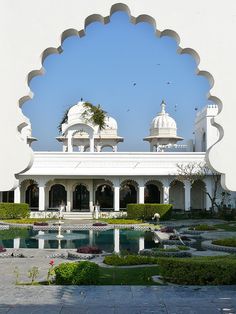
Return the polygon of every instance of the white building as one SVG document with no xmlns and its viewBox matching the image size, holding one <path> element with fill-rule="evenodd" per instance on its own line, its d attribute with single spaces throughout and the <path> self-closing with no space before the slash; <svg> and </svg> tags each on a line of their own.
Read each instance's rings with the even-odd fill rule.
<svg viewBox="0 0 236 314">
<path fill-rule="evenodd" d="M 195 137 L 194 141 L 188 141 L 187 147 L 189 151 L 179 152 L 173 150 L 183 138 L 178 136 L 176 122 L 166 111 L 164 101 L 161 105 L 161 110 L 153 120 L 151 124 L 150 133 L 144 140 L 150 142 L 150 152 L 117 152 L 117 145 L 124 140 L 117 135 L 118 127 L 114 118 L 106 116 L 104 129 L 100 131 L 98 127 L 85 119 L 83 114 L 85 109 L 83 101 L 70 108 L 64 122 L 61 127 L 63 133 L 57 139 L 63 146 L 62 152 L 34 152 L 34 164 L 29 171 L 19 175 L 19 186 L 13 191 L 0 193 L 0 201 L 13 201 L 17 203 L 24 202 L 29 203 L 33 216 L 43 216 L 47 213 L 57 210 L 61 204 L 65 204 L 65 218 L 80 217 L 91 217 L 95 204 L 99 204 L 102 211 L 111 211 L 117 214 L 129 203 L 171 203 L 175 209 L 187 210 L 194 209 L 204 209 L 209 210 L 211 206 L 210 200 L 205 191 L 213 193 L 213 181 L 210 175 L 205 178 L 192 184 L 188 180 L 180 181 L 176 180 L 178 162 L 184 164 L 204 162 L 205 152 L 218 138 L 218 130 L 211 125 L 211 118 L 217 114 L 217 107 L 213 105 L 208 105 L 201 111 L 197 113 L 194 128 Z M 34 139 L 28 129 L 22 130 L 22 137 L 30 144 Z M 235 206 L 235 193 L 232 193 L 225 201 L 228 205 Z M 110 147 L 112 152 L 103 152 L 104 147 Z M 221 198 L 219 193 L 219 203 Z"/>
</svg>

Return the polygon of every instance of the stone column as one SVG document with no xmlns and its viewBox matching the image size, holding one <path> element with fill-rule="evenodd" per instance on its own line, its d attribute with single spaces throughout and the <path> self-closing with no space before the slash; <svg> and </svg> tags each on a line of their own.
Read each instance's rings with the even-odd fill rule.
<svg viewBox="0 0 236 314">
<path fill-rule="evenodd" d="M 113 145 L 115 146 L 112 146 L 112 150 L 113 152 L 117 152 L 117 145 Z"/>
<path fill-rule="evenodd" d="M 67 190 L 67 198 L 66 211 L 69 212 L 71 211 L 72 206 L 72 202 L 71 198 L 72 200 L 72 195 L 71 186 L 69 183 L 67 186 L 66 192 Z"/>
<path fill-rule="evenodd" d="M 20 203 L 21 202 L 20 191 L 20 184 L 14 191 L 14 203 Z"/>
<path fill-rule="evenodd" d="M 164 180 L 163 183 L 163 203 L 165 204 L 169 204 L 169 188 L 170 190 L 169 182 L 166 180 Z"/>
<path fill-rule="evenodd" d="M 144 200 L 144 196 L 145 186 L 144 185 L 140 186 L 139 184 L 139 194 L 138 192 L 139 196 L 138 194 L 139 197 L 138 202 L 139 200 L 139 204 L 144 204 L 145 198 Z"/>
<path fill-rule="evenodd" d="M 89 206 L 90 212 L 94 213 L 92 212 L 94 212 L 94 196 L 93 185 L 93 181 L 92 179 L 89 185 Z"/>
<path fill-rule="evenodd" d="M 39 211 L 45 211 L 45 183 L 43 182 L 39 182 L 38 186 L 39 190 Z"/>
<path fill-rule="evenodd" d="M 120 230 L 118 229 L 114 229 L 114 251 L 115 253 L 119 253 L 120 251 Z"/>
<path fill-rule="evenodd" d="M 191 207 L 191 183 L 189 181 L 185 180 L 184 182 L 185 194 L 185 211 L 190 211 Z"/>
<path fill-rule="evenodd" d="M 3 198 L 3 192 L 0 192 L 0 204 L 2 202 Z"/>
<path fill-rule="evenodd" d="M 120 187 L 119 185 L 115 185 L 114 188 L 114 211 L 119 211 L 120 209 Z"/>
<path fill-rule="evenodd" d="M 72 133 L 68 133 L 68 144 L 67 151 L 69 152 L 73 152 L 72 137 Z"/>
<path fill-rule="evenodd" d="M 90 138 L 90 152 L 94 152 L 94 136 L 93 136 L 91 137 Z"/>
</svg>

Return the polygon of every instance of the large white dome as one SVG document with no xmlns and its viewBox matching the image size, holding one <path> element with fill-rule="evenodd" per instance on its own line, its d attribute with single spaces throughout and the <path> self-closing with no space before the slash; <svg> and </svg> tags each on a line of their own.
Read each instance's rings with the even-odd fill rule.
<svg viewBox="0 0 236 314">
<path fill-rule="evenodd" d="M 85 122 L 83 116 L 82 116 L 85 110 L 84 103 L 85 102 L 80 101 L 75 105 L 70 108 L 67 115 L 68 119 L 68 123 L 72 122 L 74 120 L 79 120 L 81 122 Z"/>
</svg>

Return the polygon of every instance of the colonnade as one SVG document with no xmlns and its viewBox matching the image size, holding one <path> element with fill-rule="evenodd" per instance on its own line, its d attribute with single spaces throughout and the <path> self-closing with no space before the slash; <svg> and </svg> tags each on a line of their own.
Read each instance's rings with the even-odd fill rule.
<svg viewBox="0 0 236 314">
<path fill-rule="evenodd" d="M 54 185 L 61 185 L 65 188 L 66 198 L 66 202 L 65 207 L 66 211 L 73 211 L 73 193 L 75 190 L 75 186 L 81 185 L 85 186 L 88 192 L 89 196 L 88 206 L 87 210 L 92 212 L 96 203 L 96 192 L 99 186 L 108 186 L 111 188 L 113 195 L 113 206 L 110 208 L 115 211 L 120 211 L 121 190 L 123 189 L 125 182 L 135 187 L 137 197 L 136 198 L 136 203 L 141 204 L 148 203 L 146 195 L 148 185 L 157 185 L 159 192 L 159 203 L 168 204 L 173 204 L 177 203 L 179 205 L 174 205 L 179 209 L 190 210 L 193 204 L 192 203 L 193 195 L 191 183 L 187 180 L 183 182 L 177 181 L 170 178 L 155 178 L 151 180 L 144 178 L 135 179 L 116 178 L 102 179 L 98 180 L 94 179 L 74 180 L 61 180 L 57 179 L 42 180 L 41 178 L 34 180 L 38 193 L 38 210 L 43 211 L 49 208 L 49 194 L 50 188 Z M 14 191 L 14 202 L 16 203 L 25 202 L 25 193 L 27 185 L 23 180 Z M 206 191 L 210 193 L 212 188 L 211 180 L 206 179 L 203 184 Z M 204 192 L 204 208 L 209 209 L 211 205 L 210 200 Z M 177 190 L 174 192 L 173 182 L 178 182 L 179 186 L 179 193 Z M 175 200 L 182 198 L 182 200 L 178 202 Z M 196 194 L 195 199 L 200 198 Z M 171 199 L 169 198 L 171 193 Z"/>
</svg>

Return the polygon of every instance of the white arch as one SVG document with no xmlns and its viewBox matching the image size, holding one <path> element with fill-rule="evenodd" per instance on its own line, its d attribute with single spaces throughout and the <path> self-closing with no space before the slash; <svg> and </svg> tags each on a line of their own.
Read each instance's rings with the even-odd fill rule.
<svg viewBox="0 0 236 314">
<path fill-rule="evenodd" d="M 202 57 L 201 68 L 208 68 L 213 71 L 217 82 L 212 90 L 212 95 L 220 95 L 226 104 L 225 108 L 215 120 L 220 132 L 220 142 L 212 148 L 208 156 L 216 170 L 223 173 L 223 182 L 226 186 L 226 173 L 228 187 L 236 189 L 235 177 L 236 173 L 236 167 L 227 145 L 232 142 L 230 150 L 235 152 L 236 144 L 233 137 L 234 131 L 234 125 L 226 121 L 232 121 L 236 110 L 233 105 L 236 101 L 236 96 L 234 92 L 234 75 L 236 68 L 236 61 L 228 56 L 229 51 L 228 44 L 231 40 L 231 32 L 227 31 L 236 27 L 236 22 L 233 17 L 236 7 L 235 0 L 228 0 L 227 5 L 222 1 L 214 2 L 214 15 L 212 15 L 212 3 L 203 0 L 199 0 L 197 5 L 189 5 L 186 0 L 172 1 L 170 14 L 169 1 L 153 0 L 138 3 L 131 0 L 125 0 L 121 3 L 114 5 L 112 0 L 108 0 L 102 3 L 98 0 L 90 0 L 85 3 L 75 0 L 71 0 L 69 5 L 67 0 L 60 0 L 60 7 L 55 0 L 47 3 L 38 1 L 36 5 L 28 0 L 21 0 L 20 4 L 16 1 L 13 6 L 7 6 L 3 0 L 0 5 L 0 18 L 2 22 L 1 38 L 5 38 L 5 30 L 8 29 L 8 37 L 12 38 L 11 45 L 6 45 L 4 50 L 0 52 L 2 74 L 0 78 L 2 102 L 6 105 L 1 108 L 0 117 L 9 116 L 8 120 L 0 123 L 1 131 L 7 131 L 7 136 L 2 144 L 5 152 L 0 163 L 0 173 L 5 173 L 0 179 L 0 190 L 10 190 L 15 183 L 14 175 L 27 169 L 32 162 L 32 151 L 21 141 L 16 129 L 20 128 L 25 119 L 21 111 L 15 108 L 17 101 L 21 105 L 33 96 L 25 80 L 26 72 L 28 82 L 36 75 L 43 74 L 44 70 L 42 63 L 49 54 L 62 52 L 61 44 L 67 37 L 72 35 L 85 36 L 85 27 L 96 20 L 105 24 L 109 21 L 109 16 L 108 8 L 111 7 L 110 14 L 119 10 L 128 12 L 132 23 L 147 21 L 155 27 L 157 20 L 159 31 L 155 30 L 157 36 L 171 35 L 180 43 L 180 36 L 169 28 L 178 30 L 181 35 L 183 49 L 179 47 L 178 52 L 183 53 L 189 53 L 194 56 L 198 66 L 200 60 L 199 55 L 193 50 L 187 47 L 196 47 Z M 213 86 L 213 77 L 208 72 L 198 70 L 198 74 L 206 76 L 209 80 L 211 86 Z M 209 95 L 209 98 L 222 107 L 222 103 L 219 98 Z M 10 163 L 11 158 L 16 150 L 21 153 L 14 162 Z M 231 42 L 230 49 L 231 55 L 235 55 L 236 45 Z M 35 23 L 35 16 L 40 22 L 41 33 L 37 31 L 39 23 Z M 221 140 L 223 136 L 223 128 L 219 125 L 224 125 L 225 141 Z M 18 64 L 18 72 L 15 71 L 15 64 Z M 58 34 L 65 28 L 59 39 Z M 219 36 L 210 36 L 215 32 Z M 42 50 L 41 58 L 37 58 Z M 214 22 L 221 19 L 221 23 Z M 221 77 L 223 72 L 226 77 Z M 92 11 L 97 13 L 91 15 Z M 75 24 L 75 28 L 70 27 Z"/>
</svg>

